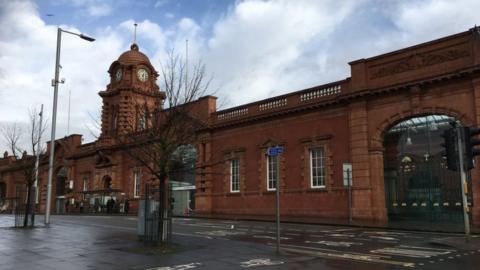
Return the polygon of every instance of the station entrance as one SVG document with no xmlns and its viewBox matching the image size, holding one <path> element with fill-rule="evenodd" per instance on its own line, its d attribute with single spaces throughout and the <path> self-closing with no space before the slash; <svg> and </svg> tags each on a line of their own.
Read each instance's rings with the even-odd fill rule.
<svg viewBox="0 0 480 270">
<path fill-rule="evenodd" d="M 445 115 L 426 115 L 428 116 L 415 117 L 404 120 L 391 127 L 385 134 L 384 141 L 384 170 L 386 206 L 388 211 L 389 222 L 393 223 L 398 222 L 409 225 L 429 223 L 432 229 L 442 229 L 437 226 L 450 226 L 449 230 L 461 230 L 463 222 L 463 213 L 461 191 L 460 173 L 448 170 L 446 164 L 446 159 L 443 154 L 444 149 L 441 144 L 445 141 L 441 135 L 450 127 L 449 121 L 457 121 L 453 118 Z M 472 201 L 469 195 L 468 202 Z"/>
</svg>

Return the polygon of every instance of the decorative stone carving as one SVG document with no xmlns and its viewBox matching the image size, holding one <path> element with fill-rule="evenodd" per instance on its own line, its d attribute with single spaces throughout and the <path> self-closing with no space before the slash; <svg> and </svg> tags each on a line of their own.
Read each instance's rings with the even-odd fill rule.
<svg viewBox="0 0 480 270">
<path fill-rule="evenodd" d="M 470 52 L 466 50 L 456 49 L 447 50 L 433 53 L 428 53 L 414 54 L 400 61 L 381 67 L 377 69 L 372 71 L 371 79 L 375 79 L 396 74 L 410 71 L 426 67 L 435 65 L 446 62 L 455 60 L 461 58 L 470 56 Z"/>
</svg>

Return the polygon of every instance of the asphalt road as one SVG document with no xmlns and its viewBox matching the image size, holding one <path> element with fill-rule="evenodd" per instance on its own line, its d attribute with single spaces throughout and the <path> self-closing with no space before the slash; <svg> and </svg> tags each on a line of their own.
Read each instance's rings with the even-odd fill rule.
<svg viewBox="0 0 480 270">
<path fill-rule="evenodd" d="M 275 251 L 276 232 L 274 223 L 186 218 L 175 218 L 173 225 L 173 241 L 178 248 L 175 252 L 166 254 L 144 254 L 136 260 L 127 260 L 121 256 L 127 256 L 133 249 L 123 247 L 129 243 L 136 243 L 136 218 L 117 216 L 53 216 L 51 229 L 55 229 L 60 241 L 67 241 L 61 236 L 71 230 L 71 241 L 89 242 L 93 239 L 104 246 L 93 245 L 100 253 L 116 251 L 124 252 L 115 254 L 115 260 L 107 267 L 95 268 L 96 262 L 108 259 L 98 257 L 96 252 L 84 254 L 79 247 L 77 253 L 90 262 L 85 269 L 157 269 L 161 270 L 198 269 L 240 269 L 249 268 L 270 269 L 447 269 L 477 269 L 480 262 L 480 237 L 474 235 L 467 241 L 463 235 L 457 234 L 432 233 L 350 227 L 292 224 L 282 224 L 281 237 L 281 253 L 277 255 Z M 57 245 L 81 246 L 79 244 L 62 242 Z M 2 247 L 7 243 L 2 243 L 0 233 L 0 266 Z M 62 269 L 54 266 L 50 264 L 53 269 Z M 89 249 L 93 246 L 85 244 Z M 21 268 L 4 268 L 8 269 L 23 269 Z"/>
<path fill-rule="evenodd" d="M 480 262 L 480 239 L 478 235 L 474 235 L 470 241 L 466 242 L 464 236 L 460 234 L 452 234 L 386 230 L 349 227 L 291 224 L 282 224 L 281 231 L 281 256 L 275 256 L 276 232 L 274 223 L 224 220 L 217 220 L 186 218 L 175 218 L 173 232 L 174 238 L 183 237 L 194 239 L 195 242 L 208 241 L 208 245 L 219 245 L 219 241 L 228 248 L 230 242 L 246 242 L 269 247 L 273 256 L 268 257 L 254 256 L 238 263 L 241 268 L 268 267 L 273 269 L 282 268 L 289 268 L 288 263 L 297 264 L 301 262 L 302 268 L 311 269 L 406 269 L 410 268 L 419 269 L 477 269 Z M 92 216 L 54 216 L 54 222 L 69 223 L 85 226 L 91 226 L 136 231 L 136 217 Z M 202 268 L 202 252 L 198 251 L 198 256 L 192 256 L 190 266 L 182 269 Z M 171 264 L 158 269 L 181 269 L 178 264 Z"/>
</svg>

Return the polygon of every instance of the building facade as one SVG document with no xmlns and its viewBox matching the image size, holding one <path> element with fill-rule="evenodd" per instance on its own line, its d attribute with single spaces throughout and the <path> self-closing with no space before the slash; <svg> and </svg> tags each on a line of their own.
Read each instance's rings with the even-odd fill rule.
<svg viewBox="0 0 480 270">
<path fill-rule="evenodd" d="M 275 189 L 280 188 L 281 215 L 284 219 L 320 222 L 345 222 L 350 216 L 355 221 L 403 227 L 415 222 L 437 225 L 458 225 L 463 223 L 460 174 L 447 169 L 442 153 L 442 134 L 453 120 L 464 126 L 480 126 L 480 28 L 473 28 L 465 32 L 374 57 L 350 62 L 351 76 L 347 79 L 216 112 L 214 97 L 208 96 L 196 101 L 199 114 L 208 125 L 198 131 L 195 149 L 195 177 L 177 191 L 188 191 L 188 204 L 183 203 L 176 213 L 181 215 L 184 207 L 195 208 L 195 215 L 272 219 L 274 215 Z M 133 202 L 142 195 L 142 183 L 150 180 L 142 173 L 142 168 L 122 151 L 115 137 L 126 132 L 126 123 L 136 122 L 139 129 L 146 121 L 136 113 L 135 104 L 142 102 L 154 110 L 163 106 L 157 102 L 165 96 L 155 83 L 157 74 L 147 57 L 138 50 L 138 46 L 132 45 L 131 49 L 123 54 L 110 66 L 111 83 L 100 94 L 103 100 L 102 115 L 102 134 L 95 143 L 81 144 L 81 135 L 73 135 L 57 141 L 56 181 L 68 181 L 70 190 L 62 195 L 57 194 L 54 188 L 56 211 L 61 213 L 64 202 L 69 199 L 74 204 L 88 195 L 92 204 L 106 192 L 120 201 L 128 199 Z M 23 183 L 14 168 L 15 160 L 6 155 L 0 162 L 0 194 L 6 197 L 13 196 L 16 185 Z M 480 225 L 480 194 L 479 171 L 476 167 L 469 173 L 467 194 L 471 224 Z M 44 210 L 46 171 L 41 172 L 40 210 Z M 267 148 L 281 145 L 285 152 L 275 157 L 266 155 Z"/>
</svg>

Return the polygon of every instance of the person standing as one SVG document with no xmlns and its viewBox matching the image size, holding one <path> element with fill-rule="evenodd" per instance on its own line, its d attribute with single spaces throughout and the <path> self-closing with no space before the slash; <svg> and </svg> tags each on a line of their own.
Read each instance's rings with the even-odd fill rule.
<svg viewBox="0 0 480 270">
<path fill-rule="evenodd" d="M 125 201 L 124 208 L 125 215 L 128 215 L 129 207 L 129 200 L 128 199 Z"/>
</svg>

